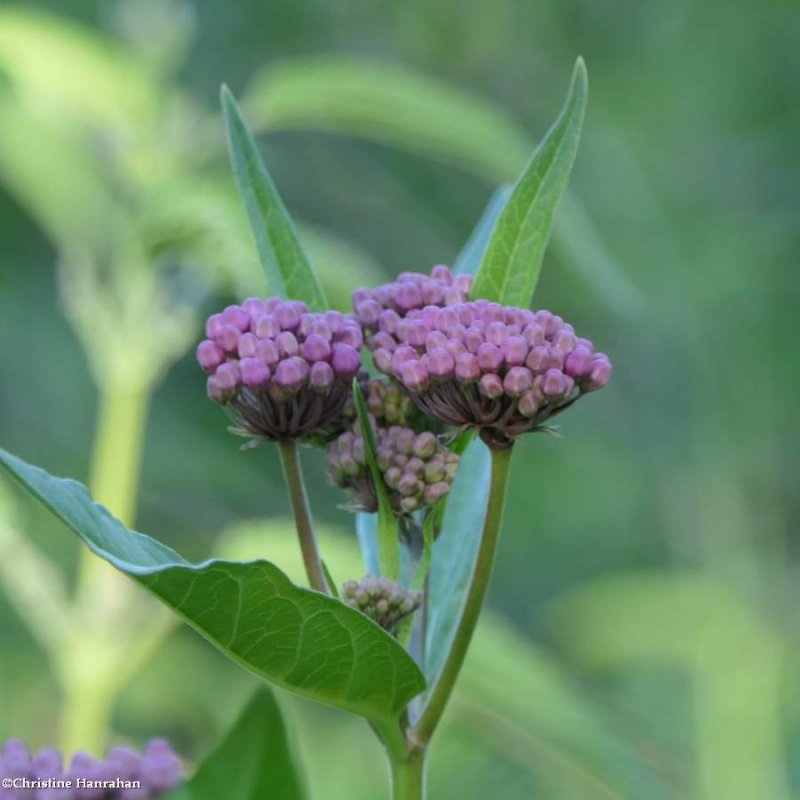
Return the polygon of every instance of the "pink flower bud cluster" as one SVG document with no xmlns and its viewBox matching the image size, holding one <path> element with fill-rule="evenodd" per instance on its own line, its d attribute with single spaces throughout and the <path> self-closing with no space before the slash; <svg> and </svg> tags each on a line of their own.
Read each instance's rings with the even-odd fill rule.
<svg viewBox="0 0 800 800">
<path fill-rule="evenodd" d="M 67 767 L 60 751 L 54 748 L 45 748 L 32 756 L 25 744 L 18 740 L 9 740 L 0 749 L 0 797 L 4 800 L 149 800 L 160 797 L 174 788 L 183 780 L 184 774 L 181 764 L 168 742 L 162 739 L 152 739 L 141 755 L 128 747 L 114 747 L 103 761 L 83 752 L 74 753 Z"/>
<path fill-rule="evenodd" d="M 197 347 L 197 361 L 209 374 L 207 388 L 209 397 L 227 408 L 242 434 L 258 440 L 278 440 L 307 437 L 319 431 L 341 414 L 349 394 L 351 380 L 360 370 L 363 335 L 358 320 L 335 311 L 309 313 L 306 305 L 299 301 L 284 301 L 278 298 L 249 298 L 240 305 L 232 305 L 209 318 L 206 325 L 206 339 Z"/>
<path fill-rule="evenodd" d="M 391 505 L 398 513 L 409 514 L 425 506 L 433 505 L 448 494 L 459 464 L 459 457 L 443 445 L 433 433 L 425 432 L 418 434 L 406 427 L 394 425 L 387 428 L 375 427 L 377 465 L 387 489 Z M 378 510 L 377 492 L 367 463 L 364 441 L 360 434 L 346 431 L 329 443 L 326 449 L 329 477 L 334 484 L 351 492 L 359 509 L 370 512 Z"/>
<path fill-rule="evenodd" d="M 480 300 L 443 307 L 429 306 L 409 311 L 404 318 L 379 316 L 378 329 L 368 340 L 377 369 L 401 382 L 424 413 L 448 425 L 477 427 L 500 442 L 537 427 L 585 393 L 604 387 L 611 376 L 611 363 L 605 354 L 595 353 L 592 342 L 576 335 L 573 327 L 549 311 L 532 311 Z"/>
<path fill-rule="evenodd" d="M 358 289 L 353 294 L 353 308 L 357 317 L 365 329 L 369 331 L 396 324 L 398 320 L 413 312 L 428 306 L 448 306 L 466 302 L 474 280 L 472 276 L 462 275 L 454 276 L 446 265 L 438 265 L 433 268 L 430 276 L 419 273 L 409 272 L 401 273 L 395 281 L 381 286 L 375 289 Z"/>
<path fill-rule="evenodd" d="M 347 581 L 342 588 L 342 597 L 345 603 L 368 616 L 384 629 L 393 633 L 400 622 L 412 614 L 420 607 L 422 600 L 422 592 L 406 589 L 401 585 L 383 578 L 367 576 L 358 581 Z"/>
</svg>

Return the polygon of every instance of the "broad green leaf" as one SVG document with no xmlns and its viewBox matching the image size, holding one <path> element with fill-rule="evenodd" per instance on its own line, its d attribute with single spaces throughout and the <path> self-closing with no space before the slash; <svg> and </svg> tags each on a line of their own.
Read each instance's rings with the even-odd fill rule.
<svg viewBox="0 0 800 800">
<path fill-rule="evenodd" d="M 453 265 L 453 273 L 462 274 L 476 275 L 490 240 L 496 223 L 511 193 L 510 187 L 503 186 L 492 194 L 484 211 L 465 245 L 460 252 Z"/>
<path fill-rule="evenodd" d="M 489 451 L 479 439 L 473 439 L 464 453 L 452 488 L 448 497 L 441 534 L 434 544 L 429 580 L 429 601 L 425 672 L 429 682 L 440 672 L 453 637 L 476 557 L 486 510 L 491 467 Z"/>
<path fill-rule="evenodd" d="M 400 556 L 398 519 L 391 507 L 383 477 L 378 467 L 374 434 L 370 424 L 368 410 L 358 380 L 353 378 L 353 392 L 365 454 L 375 487 L 379 506 L 377 517 L 377 548 L 381 575 L 396 582 L 400 576 Z"/>
<path fill-rule="evenodd" d="M 588 86 L 585 66 L 582 60 L 578 59 L 565 105 L 555 123 L 534 153 L 526 168 L 515 184 L 511 194 L 498 220 L 477 274 L 472 296 L 521 307 L 530 305 L 538 279 L 544 254 L 549 238 L 554 213 L 566 185 L 577 150 L 586 105 Z"/>
<path fill-rule="evenodd" d="M 242 562 L 210 561 L 193 566 L 168 547 L 147 536 L 127 529 L 104 508 L 93 503 L 85 487 L 75 481 L 57 479 L 1 450 L 0 461 L 6 471 L 34 495 L 88 545 L 92 551 L 149 589 L 178 615 L 241 666 L 285 689 L 377 721 L 393 720 L 409 700 L 425 688 L 424 678 L 412 660 L 395 640 L 366 617 L 334 599 L 293 585 L 277 567 L 266 561 Z"/>
<path fill-rule="evenodd" d="M 260 800 L 267 797 L 271 800 L 304 800 L 307 796 L 301 771 L 295 761 L 282 713 L 272 693 L 266 686 L 261 686 L 255 693 L 240 716 L 217 749 L 204 760 L 190 780 L 168 795 L 164 800 Z"/>
<path fill-rule="evenodd" d="M 327 308 L 326 298 L 297 234 L 295 227 L 261 158 L 253 138 L 231 92 L 224 86 L 221 92 L 221 101 L 226 127 L 233 171 L 245 208 L 267 278 L 269 290 L 272 294 L 306 302 L 311 310 L 322 311 Z"/>
</svg>

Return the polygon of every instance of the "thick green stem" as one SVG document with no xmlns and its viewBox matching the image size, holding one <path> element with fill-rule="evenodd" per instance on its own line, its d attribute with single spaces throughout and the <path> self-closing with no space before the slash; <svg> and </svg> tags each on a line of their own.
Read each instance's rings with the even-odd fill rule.
<svg viewBox="0 0 800 800">
<path fill-rule="evenodd" d="M 410 739 L 416 746 L 424 748 L 430 740 L 448 703 L 470 644 L 483 605 L 490 580 L 501 527 L 507 487 L 512 447 L 490 446 L 492 462 L 490 491 L 482 535 L 470 583 L 454 638 L 442 670 L 432 689 L 419 721 L 410 733 Z"/>
<path fill-rule="evenodd" d="M 404 759 L 391 759 L 392 782 L 392 800 L 422 800 L 426 797 L 425 780 L 425 750 L 412 751 Z"/>
<path fill-rule="evenodd" d="M 290 440 L 278 444 L 285 479 L 288 489 L 300 545 L 302 556 L 310 587 L 322 593 L 329 593 L 326 579 L 317 545 L 305 487 L 301 470 L 297 445 L 294 441 Z"/>
<path fill-rule="evenodd" d="M 84 749 L 97 753 L 102 752 L 109 724 L 117 665 L 100 658 L 92 669 L 83 667 L 87 648 L 102 647 L 114 625 L 130 609 L 130 596 L 126 579 L 87 549 L 82 548 L 75 601 L 70 613 L 71 624 L 61 657 L 60 673 L 65 696 L 62 723 L 62 744 L 66 751 Z M 135 511 L 145 427 L 150 395 L 149 387 L 136 388 L 107 386 L 100 390 L 97 427 L 92 458 L 90 485 L 94 499 L 106 506 L 127 525 L 132 523 Z"/>
</svg>

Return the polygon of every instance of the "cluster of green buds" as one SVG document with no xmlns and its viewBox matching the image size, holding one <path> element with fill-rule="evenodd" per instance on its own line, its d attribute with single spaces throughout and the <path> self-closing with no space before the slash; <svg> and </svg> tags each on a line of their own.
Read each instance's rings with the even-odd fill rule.
<svg viewBox="0 0 800 800">
<path fill-rule="evenodd" d="M 342 588 L 342 598 L 346 604 L 362 612 L 390 633 L 394 633 L 399 623 L 411 615 L 421 606 L 423 592 L 406 589 L 401 585 L 387 579 L 367 576 L 358 581 L 347 581 Z"/>
<path fill-rule="evenodd" d="M 459 457 L 440 442 L 432 432 L 415 433 L 411 428 L 394 425 L 387 428 L 374 427 L 377 466 L 387 490 L 389 500 L 396 513 L 409 514 L 424 507 L 433 505 L 448 494 L 458 467 Z M 349 490 L 359 510 L 373 512 L 378 510 L 378 495 L 367 460 L 363 437 L 356 431 L 346 431 L 329 443 L 326 449 L 329 477 L 335 485 Z"/>
</svg>

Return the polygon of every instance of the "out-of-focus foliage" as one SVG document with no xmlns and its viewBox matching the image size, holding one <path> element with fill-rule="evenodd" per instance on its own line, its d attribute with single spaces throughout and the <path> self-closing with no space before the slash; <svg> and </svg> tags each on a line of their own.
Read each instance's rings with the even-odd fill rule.
<svg viewBox="0 0 800 800">
<path fill-rule="evenodd" d="M 95 406 L 85 360 L 58 302 L 52 242 L 104 246 L 130 213 L 171 276 L 178 241 L 199 303 L 219 275 L 238 297 L 250 292 L 256 256 L 225 170 L 216 96 L 223 80 L 244 100 L 246 114 L 263 122 L 261 150 L 295 219 L 337 242 L 335 261 L 310 252 L 337 306 L 380 265 L 389 273 L 454 260 L 495 187 L 513 177 L 559 105 L 568 68 L 580 52 L 592 71 L 592 94 L 579 155 L 536 296 L 611 353 L 617 370 L 610 388 L 570 414 L 561 440 L 530 436 L 518 449 L 491 602 L 493 614 L 514 624 L 480 638 L 432 757 L 431 796 L 688 798 L 781 799 L 800 795 L 800 702 L 797 601 L 798 432 L 793 399 L 800 387 L 796 337 L 800 103 L 795 35 L 800 15 L 795 3 L 693 4 L 499 3 L 402 2 L 197 3 L 169 26 L 151 23 L 159 3 L 131 1 L 122 17 L 97 0 L 65 4 L 42 0 L 0 17 L 0 172 L 0 331 L 10 346 L 1 350 L 0 442 L 57 473 L 86 477 Z M 266 450 L 240 454 L 189 358 L 179 360 L 155 395 L 144 456 L 141 523 L 195 560 L 207 556 L 219 529 L 238 519 L 287 515 L 277 462 Z M 156 731 L 171 735 L 181 752 L 199 756 L 211 748 L 253 686 L 192 636 L 176 634 L 122 694 L 114 723 L 119 736 L 142 740 Z M 377 747 L 353 722 L 295 701 L 288 704 L 316 797 L 378 797 L 386 781 Z M 59 704 L 41 650 L 3 594 L 0 598 L 0 734 L 47 742 Z M 74 555 L 65 533 L 21 499 L 14 528 L 72 573 Z M 312 503 L 319 512 L 343 500 L 324 480 L 322 460 L 308 452 Z M 160 50 L 189 55 L 183 66 L 154 56 L 152 30 L 190 31 L 196 39 Z M 38 16 L 36 40 L 20 26 L 38 9 L 73 15 L 71 22 Z M 257 552 L 283 565 L 275 538 Z M 343 511 L 327 518 L 338 529 L 350 524 Z M 503 113 L 474 111 L 477 96 Z M 336 579 L 356 576 L 330 561 Z M 505 685 L 519 688 L 513 698 L 498 698 Z M 229 701 L 211 706 L 211 688 Z M 358 70 L 362 55 L 375 67 Z"/>
</svg>

